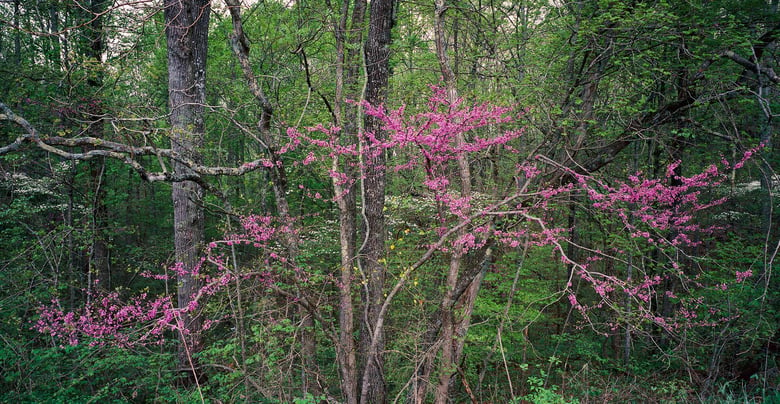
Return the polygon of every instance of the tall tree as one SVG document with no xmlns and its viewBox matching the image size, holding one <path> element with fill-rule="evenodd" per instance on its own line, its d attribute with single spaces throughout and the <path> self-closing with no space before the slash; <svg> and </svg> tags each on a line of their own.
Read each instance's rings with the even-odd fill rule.
<svg viewBox="0 0 780 404">
<path fill-rule="evenodd" d="M 445 295 L 442 300 L 440 309 L 441 315 L 440 321 L 441 325 L 440 339 L 441 343 L 441 357 L 439 371 L 439 382 L 436 389 L 435 400 L 436 404 L 443 404 L 447 402 L 452 378 L 457 366 L 462 348 L 463 337 L 458 338 L 457 331 L 458 326 L 468 328 L 469 319 L 479 288 L 479 280 L 471 282 L 470 293 L 466 294 L 467 301 L 464 309 L 457 315 L 455 309 L 457 286 L 462 281 L 461 276 L 464 254 L 455 249 L 451 253 L 449 269 L 447 275 Z M 443 80 L 447 93 L 448 101 L 451 106 L 457 105 L 459 101 L 456 73 L 453 69 L 449 59 L 444 17 L 448 7 L 446 0 L 436 0 L 434 11 L 434 28 L 436 53 Z M 457 157 L 457 168 L 461 198 L 471 198 L 471 174 L 468 158 L 465 153 L 460 153 Z M 459 132 L 455 139 L 455 147 L 460 150 L 465 143 L 465 136 L 464 132 Z M 457 234 L 458 238 L 463 237 L 469 231 L 464 226 Z M 468 217 L 471 213 L 470 208 L 466 207 L 462 214 Z"/>
<path fill-rule="evenodd" d="M 90 92 L 85 112 L 89 123 L 89 135 L 95 138 L 101 139 L 105 136 L 103 116 L 104 112 L 103 101 L 98 97 L 103 85 L 105 69 L 103 65 L 103 60 L 106 47 L 106 41 L 104 27 L 105 13 L 109 3 L 105 0 L 91 0 L 88 5 L 88 18 L 92 21 L 86 26 L 87 34 L 87 41 L 86 54 L 95 71 L 90 72 L 87 81 Z M 90 274 L 95 276 L 102 288 L 111 289 L 110 257 L 107 230 L 108 211 L 105 202 L 106 191 L 105 182 L 106 159 L 102 157 L 89 161 L 89 167 L 93 193 L 92 199 L 90 256 L 88 262 L 88 270 Z"/>
<path fill-rule="evenodd" d="M 211 5 L 209 0 L 165 0 L 164 5 L 166 40 L 168 48 L 168 90 L 171 132 L 171 147 L 174 152 L 197 164 L 202 162 L 201 148 L 205 141 L 204 108 L 206 97 L 206 64 L 208 41 L 208 30 Z M 202 203 L 203 191 L 200 185 L 191 180 L 173 183 L 172 199 L 174 206 L 174 240 L 176 261 L 182 264 L 182 270 L 178 274 L 177 294 L 179 307 L 190 307 L 194 294 L 200 289 L 201 285 L 196 273 L 204 240 L 204 209 Z M 193 310 L 182 313 L 179 359 L 180 368 L 188 373 L 193 380 L 198 383 L 198 372 L 194 357 L 202 348 L 202 340 L 198 332 L 201 328 L 202 320 Z M 191 168 L 180 161 L 173 161 L 174 174 L 185 175 L 191 174 Z"/>
<path fill-rule="evenodd" d="M 362 199 L 363 205 L 364 231 L 360 254 L 361 269 L 366 281 L 363 298 L 365 314 L 361 334 L 361 348 L 364 354 L 361 394 L 361 403 L 384 403 L 386 399 L 386 383 L 384 375 L 384 318 L 380 315 L 384 292 L 386 269 L 382 261 L 385 250 L 386 235 L 384 214 L 386 179 L 386 161 L 385 150 L 382 143 L 385 138 L 381 120 L 373 116 L 365 114 L 363 132 L 360 140 L 363 163 Z M 384 104 L 387 99 L 387 89 L 390 73 L 390 56 L 391 34 L 394 22 L 395 0 L 377 0 L 370 3 L 370 13 L 368 30 L 364 50 L 366 76 L 365 101 L 374 106 Z"/>
<path fill-rule="evenodd" d="M 339 365 L 342 378 L 342 393 L 347 404 L 356 404 L 358 400 L 358 381 L 354 334 L 355 328 L 354 319 L 353 282 L 357 242 L 357 204 L 356 185 L 358 178 L 356 156 L 334 154 L 332 161 L 332 171 L 345 173 L 345 179 L 333 178 L 334 196 L 339 212 L 339 233 L 341 266 L 339 298 L 339 341 L 337 345 Z M 342 128 L 340 142 L 345 146 L 358 144 L 358 106 L 345 100 L 348 99 L 359 100 L 362 96 L 359 86 L 363 61 L 361 54 L 365 25 L 366 0 L 357 0 L 353 3 L 348 0 L 344 0 L 339 11 L 339 19 L 333 24 L 337 51 L 336 70 L 336 82 L 334 106 L 335 125 Z"/>
</svg>

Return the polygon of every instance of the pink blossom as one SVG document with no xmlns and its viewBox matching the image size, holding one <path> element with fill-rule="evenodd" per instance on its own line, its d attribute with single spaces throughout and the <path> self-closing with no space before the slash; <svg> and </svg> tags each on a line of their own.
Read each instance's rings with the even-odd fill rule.
<svg viewBox="0 0 780 404">
<path fill-rule="evenodd" d="M 753 276 L 753 274 L 752 270 L 748 269 L 748 270 L 741 272 L 737 271 L 736 274 L 736 281 L 737 283 L 741 283 L 747 279 L 748 278 Z"/>
<path fill-rule="evenodd" d="M 568 299 L 572 307 L 579 309 L 581 307 L 577 300 L 576 296 L 573 294 L 569 294 L 568 297 Z"/>
</svg>

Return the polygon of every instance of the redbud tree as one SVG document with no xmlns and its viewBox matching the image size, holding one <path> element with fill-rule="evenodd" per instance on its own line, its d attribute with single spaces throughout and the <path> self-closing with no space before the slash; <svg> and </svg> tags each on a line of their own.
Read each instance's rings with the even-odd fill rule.
<svg viewBox="0 0 780 404">
<path fill-rule="evenodd" d="M 700 291 L 724 291 L 750 281 L 753 275 L 749 269 L 735 269 L 731 281 L 711 284 L 694 263 L 689 252 L 705 238 L 723 231 L 722 227 L 701 224 L 698 218 L 725 202 L 725 198 L 714 196 L 732 171 L 741 168 L 756 150 L 750 150 L 736 162 L 720 161 L 691 176 L 679 175 L 679 161 L 673 161 L 659 179 L 637 171 L 621 181 L 607 179 L 559 164 L 534 150 L 522 129 L 523 110 L 487 104 L 472 105 L 461 99 L 450 103 L 443 88 L 434 87 L 426 107 L 420 113 L 360 103 L 364 113 L 381 120 L 386 137 L 364 132 L 360 144 L 343 144 L 339 127 L 288 128 L 287 141 L 278 154 L 288 158 L 254 162 L 259 166 L 286 164 L 329 176 L 338 190 L 351 189 L 337 185 L 360 184 L 367 170 L 385 170 L 391 177 L 416 180 L 405 188 L 417 207 L 430 206 L 429 214 L 415 225 L 405 221 L 391 229 L 381 267 L 389 281 L 382 297 L 374 302 L 379 314 L 367 327 L 369 350 L 392 322 L 411 309 L 429 313 L 414 338 L 396 333 L 396 346 L 423 346 L 423 353 L 402 359 L 411 362 L 410 372 L 401 377 L 428 379 L 431 374 L 458 370 L 437 367 L 437 353 L 442 344 L 455 344 L 455 355 L 461 356 L 475 302 L 479 299 L 485 270 L 505 274 L 511 269 L 499 267 L 500 255 L 515 251 L 545 250 L 569 275 L 549 298 L 569 306 L 579 317 L 578 327 L 588 327 L 603 335 L 625 332 L 663 334 L 672 338 L 694 328 L 717 327 L 733 320 L 739 313 L 721 311 Z M 338 349 L 338 316 L 349 315 L 363 322 L 363 313 L 345 310 L 336 297 L 342 291 L 358 296 L 369 275 L 356 269 L 346 283 L 332 264 L 323 268 L 301 256 L 323 253 L 338 257 L 338 245 L 327 251 L 308 252 L 284 247 L 292 233 L 302 238 L 300 249 L 305 251 L 307 230 L 302 223 L 311 223 L 312 211 L 294 220 L 267 215 L 245 215 L 238 228 L 204 247 L 201 262 L 189 274 L 202 280 L 203 288 L 193 295 L 188 307 L 175 307 L 171 295 L 123 297 L 114 292 L 92 297 L 80 311 L 64 312 L 56 300 L 42 306 L 34 328 L 66 344 L 109 344 L 127 347 L 139 344 L 158 343 L 177 334 L 206 333 L 217 323 L 235 320 L 203 309 L 210 298 L 230 291 L 230 285 L 251 281 L 255 294 L 266 294 L 300 306 L 317 321 L 326 345 Z M 597 247 L 575 241 L 560 208 L 574 199 L 592 215 L 612 220 L 613 242 Z M 464 156 L 472 163 L 489 159 L 500 174 L 469 195 L 462 192 L 457 161 Z M 334 204 L 343 196 L 337 192 L 294 184 L 305 198 Z M 210 316 L 199 330 L 186 329 L 181 322 L 182 314 Z M 182 266 L 176 263 L 161 274 L 143 274 L 163 282 L 181 274 Z M 391 157 L 387 166 L 370 166 L 364 153 L 385 153 Z M 445 334 L 440 321 L 447 312 L 454 319 L 448 324 L 455 332 Z M 346 170 L 333 163 L 346 156 L 357 168 Z M 238 264 L 236 247 L 253 257 Z M 448 287 L 440 283 L 447 272 L 455 281 Z M 351 371 L 348 364 L 338 363 L 341 372 Z M 416 240 L 401 246 L 404 237 Z M 389 211 L 386 220 L 397 221 Z M 460 257 L 454 266 L 452 256 Z"/>
</svg>

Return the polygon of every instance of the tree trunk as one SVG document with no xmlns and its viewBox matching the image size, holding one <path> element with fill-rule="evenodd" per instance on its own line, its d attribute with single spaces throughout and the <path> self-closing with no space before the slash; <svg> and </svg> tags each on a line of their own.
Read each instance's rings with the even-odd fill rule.
<svg viewBox="0 0 780 404">
<path fill-rule="evenodd" d="M 386 388 L 383 370 L 384 332 L 380 315 L 386 274 L 384 265 L 381 261 L 385 251 L 385 226 L 384 213 L 386 176 L 385 161 L 385 152 L 381 143 L 385 137 L 380 120 L 367 114 L 364 118 L 364 129 L 361 140 L 361 151 L 363 162 L 363 199 L 364 235 L 360 261 L 366 281 L 363 297 L 365 320 L 361 328 L 360 341 L 364 359 L 360 402 L 378 404 L 386 402 Z M 372 105 L 383 104 L 386 100 L 387 87 L 390 73 L 389 64 L 391 33 L 394 21 L 394 0 L 376 0 L 371 2 L 368 32 L 364 50 L 366 74 L 365 100 Z"/>
<path fill-rule="evenodd" d="M 463 345 L 463 338 L 470 324 L 470 317 L 475 299 L 479 289 L 481 277 L 468 287 L 468 293 L 464 294 L 465 301 L 464 310 L 457 315 L 455 310 L 457 286 L 461 275 L 464 253 L 453 248 L 447 277 L 445 294 L 441 303 L 441 353 L 439 367 L 439 379 L 435 394 L 435 404 L 445 404 L 448 400 L 453 378 L 457 371 L 457 364 L 462 353 Z M 448 7 L 445 0 L 436 0 L 434 14 L 434 28 L 436 52 L 444 83 L 446 87 L 450 105 L 456 105 L 459 98 L 455 73 L 452 69 L 447 51 L 447 43 L 444 22 L 444 15 Z M 460 185 L 460 197 L 469 197 L 471 193 L 471 179 L 469 163 L 466 153 L 460 153 L 457 157 L 458 174 Z M 455 139 L 457 149 L 465 143 L 465 135 L 460 131 Z M 458 238 L 463 237 L 468 231 L 467 227 L 463 227 L 457 233 Z M 471 210 L 465 209 L 462 215 L 469 216 Z"/>
<path fill-rule="evenodd" d="M 346 183 L 334 177 L 333 182 L 336 202 L 339 210 L 339 224 L 341 265 L 339 299 L 339 332 L 337 348 L 338 361 L 342 378 L 341 385 L 346 404 L 358 404 L 358 386 L 357 365 L 354 335 L 354 306 L 352 298 L 353 279 L 357 244 L 357 203 L 355 182 L 358 176 L 356 169 L 356 159 L 349 155 L 340 156 L 334 155 L 332 166 L 333 172 L 343 172 L 346 177 Z M 342 128 L 341 143 L 345 146 L 357 143 L 358 128 L 356 124 L 358 117 L 357 105 L 345 102 L 345 97 L 358 100 L 361 96 L 358 85 L 361 67 L 360 46 L 363 36 L 366 0 L 356 0 L 352 9 L 350 27 L 346 28 L 350 14 L 350 1 L 344 1 L 335 31 L 337 51 L 335 116 L 337 120 L 336 125 Z"/>
<path fill-rule="evenodd" d="M 106 232 L 108 225 L 108 211 L 104 199 L 106 194 L 105 190 L 104 177 L 106 166 L 105 158 L 89 160 L 91 183 L 93 189 L 91 235 L 92 239 L 88 270 L 96 277 L 97 284 L 105 290 L 111 290 L 110 256 L 108 236 Z M 86 111 L 87 115 L 86 120 L 90 122 L 89 130 L 90 136 L 103 140 L 105 132 L 102 117 L 104 110 L 99 94 L 103 84 L 104 68 L 102 63 L 105 46 L 103 27 L 103 16 L 108 4 L 106 0 L 92 0 L 89 4 L 89 13 L 88 17 L 93 19 L 87 27 L 89 45 L 86 52 L 97 70 L 90 73 L 87 83 L 92 91 L 92 100 Z"/>
<path fill-rule="evenodd" d="M 111 279 L 109 255 L 109 244 L 107 238 L 106 229 L 108 226 L 108 210 L 105 204 L 104 199 L 106 194 L 104 183 L 106 163 L 104 157 L 89 161 L 89 168 L 92 189 L 91 228 L 91 236 L 90 255 L 88 261 L 88 266 L 89 278 L 95 277 L 92 283 L 87 287 L 91 289 L 94 283 L 100 288 L 104 290 L 111 290 Z M 89 132 L 98 134 L 102 136 L 102 130 L 98 129 Z M 93 126 L 99 126 L 99 124 L 93 124 Z"/>
<path fill-rule="evenodd" d="M 18 66 L 21 62 L 21 30 L 15 30 L 13 40 L 14 45 L 13 52 L 13 60 Z M 13 0 L 13 25 L 19 27 L 20 25 L 20 13 L 21 15 L 20 6 L 21 0 Z"/>
<path fill-rule="evenodd" d="M 763 80 L 759 75 L 759 83 L 757 101 L 762 107 L 762 116 L 757 117 L 761 127 L 760 137 L 760 141 L 764 148 L 762 153 L 761 166 L 761 175 L 760 182 L 762 190 L 764 193 L 761 204 L 761 212 L 762 230 L 765 237 L 765 257 L 770 257 L 769 248 L 772 244 L 773 202 L 772 194 L 774 186 L 774 172 L 771 166 L 770 161 L 773 145 L 773 137 L 774 127 L 772 120 L 774 116 L 770 108 L 772 99 L 773 88 L 763 85 Z M 759 278 L 764 287 L 768 287 L 770 270 L 769 260 L 765 258 Z"/>
<path fill-rule="evenodd" d="M 200 152 L 204 142 L 204 117 L 207 40 L 210 11 L 210 2 L 206 0 L 165 0 L 165 26 L 168 51 L 168 83 L 172 150 L 197 163 L 203 162 Z M 184 271 L 178 275 L 178 307 L 183 308 L 190 307 L 193 295 L 201 286 L 201 282 L 192 271 L 198 268 L 200 250 L 204 241 L 204 212 L 202 204 L 203 189 L 194 182 L 187 181 L 173 183 L 172 199 L 174 206 L 174 240 L 176 261 L 182 264 Z M 179 356 L 179 368 L 188 375 L 190 382 L 198 383 L 199 373 L 193 356 L 203 348 L 199 331 L 202 327 L 202 320 L 195 312 L 189 311 L 182 314 Z M 174 173 L 185 174 L 191 170 L 181 162 L 173 162 Z"/>
</svg>

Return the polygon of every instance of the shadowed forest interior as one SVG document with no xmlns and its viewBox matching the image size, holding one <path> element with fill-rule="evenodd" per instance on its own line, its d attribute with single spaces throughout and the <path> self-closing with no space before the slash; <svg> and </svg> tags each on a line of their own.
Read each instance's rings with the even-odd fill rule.
<svg viewBox="0 0 780 404">
<path fill-rule="evenodd" d="M 0 15 L 0 402 L 431 403 L 780 402 L 780 289 L 775 262 L 780 248 L 778 188 L 775 109 L 780 113 L 780 13 L 777 0 L 525 0 L 498 2 L 490 0 L 1 0 Z"/>
</svg>

